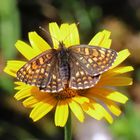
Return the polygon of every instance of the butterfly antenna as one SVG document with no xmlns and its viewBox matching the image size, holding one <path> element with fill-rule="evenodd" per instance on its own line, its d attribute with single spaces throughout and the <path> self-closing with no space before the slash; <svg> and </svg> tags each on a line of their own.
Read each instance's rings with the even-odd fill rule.
<svg viewBox="0 0 140 140">
<path fill-rule="evenodd" d="M 58 39 L 51 35 L 50 34 L 47 30 L 40 26 L 39 25 L 39 29 L 40 29 L 46 33 L 48 36 L 49 34 L 49 38 L 47 39 L 51 40 L 52 43 L 51 37 L 52 38 L 54 38 L 58 43 L 59 45 L 61 42 L 57 40 Z M 68 35 L 67 33 L 67 35 L 63 40 L 63 41 L 67 39 L 72 33 L 71 31 Z M 80 24 L 78 21 L 76 24 L 76 27 Z M 72 30 L 75 28 L 75 26 L 74 26 Z M 53 45 L 50 46 L 53 48 Z"/>
<path fill-rule="evenodd" d="M 53 38 L 59 43 L 61 42 L 56 39 L 58 38 L 53 37 L 55 36 L 50 35 L 50 33 L 44 28 L 40 26 L 39 25 L 39 29 L 40 29 L 46 33 L 49 37 L 48 39 L 51 40 L 52 43 L 51 37 L 52 38 Z"/>
</svg>

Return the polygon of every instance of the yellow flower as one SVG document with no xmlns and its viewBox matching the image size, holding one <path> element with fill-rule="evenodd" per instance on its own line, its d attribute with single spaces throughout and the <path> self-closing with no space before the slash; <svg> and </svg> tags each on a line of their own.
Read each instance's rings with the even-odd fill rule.
<svg viewBox="0 0 140 140">
<path fill-rule="evenodd" d="M 17 100 L 22 100 L 25 107 L 32 108 L 32 110 L 29 117 L 36 121 L 40 119 L 53 109 L 55 109 L 55 125 L 63 127 L 66 124 L 70 110 L 71 110 L 76 117 L 80 122 L 84 122 L 84 112 L 95 119 L 100 120 L 104 117 L 109 123 L 113 123 L 113 119 L 109 112 L 117 116 L 119 116 L 121 112 L 117 103 L 121 103 L 124 104 L 128 99 L 126 96 L 110 87 L 113 86 L 126 86 L 132 84 L 132 79 L 124 74 L 131 71 L 132 71 L 134 67 L 128 66 L 120 66 L 120 62 L 121 63 L 130 55 L 129 51 L 126 49 L 118 52 L 118 56 L 111 69 L 103 73 L 99 82 L 94 87 L 87 90 L 81 91 L 77 91 L 70 89 L 66 89 L 60 93 L 53 94 L 39 91 L 38 87 L 27 85 L 22 82 L 17 81 L 15 84 L 18 85 L 14 88 L 19 91 L 14 95 Z M 62 41 L 65 45 L 67 47 L 74 45 L 80 44 L 79 34 L 77 29 L 76 24 L 63 24 L 59 27 L 56 23 L 49 23 L 49 30 L 52 37 L 53 45 L 56 50 L 59 44 L 57 40 Z M 15 45 L 18 50 L 27 60 L 27 61 L 33 58 L 46 50 L 50 49 L 49 44 L 45 41 L 35 32 L 29 32 L 29 39 L 31 46 L 22 41 L 19 40 Z M 110 31 L 104 30 L 95 35 L 89 43 L 91 45 L 98 46 L 106 48 L 110 48 L 111 42 L 110 35 Z M 25 61 L 11 60 L 7 62 L 7 65 L 4 70 L 5 72 L 14 77 L 16 77 L 16 72 L 26 63 Z"/>
</svg>

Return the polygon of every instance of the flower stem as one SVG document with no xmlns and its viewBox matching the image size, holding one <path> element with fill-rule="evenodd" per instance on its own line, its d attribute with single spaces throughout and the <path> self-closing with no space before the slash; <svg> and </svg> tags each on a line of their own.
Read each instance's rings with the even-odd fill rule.
<svg viewBox="0 0 140 140">
<path fill-rule="evenodd" d="M 71 113 L 69 113 L 69 116 L 66 124 L 64 130 L 65 140 L 71 140 L 72 135 L 71 132 Z"/>
</svg>

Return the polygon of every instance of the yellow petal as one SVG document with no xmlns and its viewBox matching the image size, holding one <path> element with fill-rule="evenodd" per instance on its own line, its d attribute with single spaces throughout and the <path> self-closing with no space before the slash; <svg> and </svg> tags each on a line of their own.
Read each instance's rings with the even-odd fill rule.
<svg viewBox="0 0 140 140">
<path fill-rule="evenodd" d="M 101 110 L 103 114 L 103 116 L 111 125 L 113 121 L 113 120 L 112 116 L 102 107 Z"/>
<path fill-rule="evenodd" d="M 96 95 L 96 96 L 99 100 L 103 101 L 104 104 L 107 105 L 108 108 L 114 115 L 119 116 L 121 113 L 121 111 L 117 105 L 112 101 L 107 99 L 102 95 L 98 95 L 100 94 Z"/>
<path fill-rule="evenodd" d="M 100 42 L 100 46 L 106 48 L 110 48 L 111 44 L 111 39 L 109 39 L 111 32 L 106 30 L 101 31 L 104 33 L 104 37 L 102 41 Z"/>
<path fill-rule="evenodd" d="M 89 101 L 89 99 L 85 97 L 81 96 L 76 96 L 72 98 L 74 99 L 73 100 L 80 104 L 88 103 Z"/>
<path fill-rule="evenodd" d="M 107 99 L 111 99 L 112 100 L 120 103 L 125 104 L 128 99 L 129 98 L 119 92 L 115 91 L 113 92 L 112 92 L 106 96 Z"/>
<path fill-rule="evenodd" d="M 24 107 L 31 108 L 35 107 L 35 104 L 39 103 L 38 102 L 38 100 L 34 97 L 32 96 L 23 101 L 23 103 Z"/>
<path fill-rule="evenodd" d="M 107 31 L 108 30 L 103 30 L 103 31 L 96 34 L 92 39 L 89 44 L 89 45 L 98 46 L 106 48 L 110 48 L 111 43 L 111 39 L 109 39 L 111 32 Z"/>
<path fill-rule="evenodd" d="M 27 86 L 22 85 L 21 86 L 17 86 L 13 89 L 17 90 L 20 90 L 26 87 Z"/>
<path fill-rule="evenodd" d="M 103 78 L 105 79 L 102 78 L 98 84 L 97 83 L 96 87 L 103 86 L 125 86 L 132 85 L 132 78 L 120 76 L 120 78 L 118 75 L 117 77 L 113 77 Z"/>
<path fill-rule="evenodd" d="M 7 66 L 4 68 L 4 72 L 5 72 L 12 76 L 16 77 L 16 72 L 27 62 L 14 60 L 10 60 L 7 62 Z"/>
<path fill-rule="evenodd" d="M 62 127 L 65 126 L 65 125 L 67 121 L 69 112 L 68 107 L 68 105 L 66 101 L 64 100 L 62 100 L 58 102 L 55 113 L 55 125 L 58 126 Z"/>
<path fill-rule="evenodd" d="M 41 37 L 35 32 L 29 32 L 29 38 L 31 45 L 32 46 L 34 50 L 38 51 L 38 53 L 41 53 L 49 49 L 50 49 L 50 47 L 48 43 Z"/>
<path fill-rule="evenodd" d="M 65 46 L 66 47 L 70 46 L 69 35 L 70 37 L 70 29 L 69 31 L 70 27 L 69 29 L 70 25 L 66 23 L 64 25 L 63 23 L 60 27 L 60 36 L 62 38 L 58 41 L 63 41 L 63 42 Z"/>
<path fill-rule="evenodd" d="M 135 69 L 131 66 L 124 66 L 122 67 L 117 67 L 107 71 L 108 72 L 106 72 L 102 74 L 102 78 L 105 77 L 103 78 L 107 77 L 108 79 L 108 75 L 110 77 L 120 75 L 118 74 L 123 74 L 134 70 Z"/>
<path fill-rule="evenodd" d="M 111 90 L 113 89 L 101 88 L 93 88 L 89 90 L 87 94 L 91 96 L 92 97 L 96 97 L 96 95 L 100 95 L 104 97 L 105 98 L 115 101 L 120 103 L 124 103 L 122 104 L 126 103 L 126 102 L 128 99 L 126 96 L 117 91 Z"/>
<path fill-rule="evenodd" d="M 12 71 L 7 67 L 5 67 L 4 70 L 4 72 L 14 77 L 16 77 L 16 72 Z"/>
<path fill-rule="evenodd" d="M 93 104 L 92 105 L 96 112 L 96 114 L 94 115 L 98 121 L 99 120 L 101 119 L 105 116 L 104 115 L 102 111 L 102 107 L 103 108 L 100 104 L 94 101 L 91 102 L 91 100 L 89 101 Z"/>
<path fill-rule="evenodd" d="M 91 40 L 89 43 L 89 45 L 98 46 L 99 46 L 100 43 L 103 37 L 104 36 L 102 32 L 98 32 Z"/>
<path fill-rule="evenodd" d="M 96 113 L 99 115 L 96 115 L 96 119 L 99 120 L 102 118 L 104 118 L 110 123 L 114 122 L 113 121 L 113 120 L 112 116 L 103 108 L 105 107 L 103 107 L 95 101 L 92 99 L 90 99 L 90 103 L 96 111 Z M 90 98 L 92 98 L 87 94 L 86 96 Z M 95 118 L 95 115 L 94 116 Z M 99 117 L 99 118 L 98 119 L 98 117 Z"/>
<path fill-rule="evenodd" d="M 67 47 L 69 47 L 73 45 L 78 45 L 80 42 L 78 30 L 76 24 L 70 24 L 72 25 L 66 24 L 62 24 L 60 28 L 61 36 L 61 40 L 65 43 L 63 44 Z"/>
<path fill-rule="evenodd" d="M 97 113 L 103 114 L 102 115 L 100 115 L 100 117 L 104 117 L 109 123 L 112 123 L 113 122 L 113 119 L 112 116 L 104 109 L 105 108 L 98 104 L 98 107 L 96 103 L 97 109 L 96 110 L 97 110 Z M 92 103 L 93 106 L 95 106 L 95 104 L 94 103 Z M 98 109 L 98 110 L 97 110 Z"/>
<path fill-rule="evenodd" d="M 118 116 L 121 114 L 121 110 L 120 109 L 116 104 L 112 102 L 112 103 L 107 104 L 108 109 L 115 115 Z"/>
<path fill-rule="evenodd" d="M 69 101 L 69 106 L 72 111 L 76 117 L 80 122 L 83 122 L 84 120 L 84 115 L 82 109 L 79 104 L 72 100 Z"/>
<path fill-rule="evenodd" d="M 13 83 L 19 86 L 28 85 L 24 83 L 19 81 L 17 81 Z"/>
<path fill-rule="evenodd" d="M 77 96 L 73 98 L 73 100 L 80 104 L 84 112 L 85 112 L 92 117 L 98 120 L 100 120 L 102 117 L 102 115 L 96 112 L 98 111 L 95 111 L 95 108 L 93 109 L 90 104 L 89 101 L 89 99 L 85 97 L 79 96 Z"/>
<path fill-rule="evenodd" d="M 23 56 L 29 60 L 33 58 L 39 54 L 39 52 L 35 50 L 30 46 L 24 42 L 19 40 L 18 40 L 15 45 L 18 50 Z"/>
<path fill-rule="evenodd" d="M 103 116 L 102 114 L 98 112 L 98 108 L 96 107 L 95 109 L 95 104 L 93 107 L 92 104 L 88 103 L 83 103 L 85 104 L 80 104 L 84 112 L 88 114 L 90 116 L 96 119 L 97 120 L 101 120 Z"/>
<path fill-rule="evenodd" d="M 30 86 L 31 87 L 27 87 L 17 92 L 14 97 L 18 100 L 20 100 L 24 98 L 29 97 L 31 95 L 31 91 L 32 87 Z"/>
<path fill-rule="evenodd" d="M 69 46 L 76 45 L 80 44 L 79 31 L 78 33 L 77 25 L 75 24 L 71 24 L 69 28 L 70 28 L 70 32 L 69 41 L 70 42 Z"/>
<path fill-rule="evenodd" d="M 122 67 L 118 67 L 113 69 L 112 72 L 121 74 L 132 71 L 135 69 L 131 66 L 124 66 Z"/>
<path fill-rule="evenodd" d="M 20 90 L 24 88 L 29 87 L 31 86 L 26 84 L 22 82 L 17 81 L 19 82 L 14 82 L 17 86 L 13 89 Z"/>
<path fill-rule="evenodd" d="M 53 42 L 54 48 L 57 49 L 59 45 L 59 42 L 62 42 L 62 40 L 65 46 L 66 47 L 70 47 L 70 46 L 79 44 L 80 41 L 79 36 L 78 30 L 76 24 L 72 24 L 70 25 L 66 23 L 61 25 L 60 28 L 60 30 L 57 24 L 55 23 L 50 23 L 49 26 L 49 28 Z"/>
<path fill-rule="evenodd" d="M 34 119 L 32 120 L 35 121 L 36 121 L 40 119 L 53 109 L 56 104 L 57 101 L 52 97 L 54 96 L 51 96 L 52 98 L 45 99 L 37 104 L 36 105 L 33 109 L 30 114 L 30 118 Z"/>
<path fill-rule="evenodd" d="M 61 38 L 60 30 L 56 22 L 51 23 L 49 24 L 49 28 L 50 34 L 52 38 L 54 49 L 58 49 L 59 43 L 59 41 L 62 41 Z"/>
<path fill-rule="evenodd" d="M 119 52 L 117 57 L 111 68 L 113 68 L 117 66 L 123 62 L 130 54 L 131 53 L 127 50 L 129 49 L 124 49 L 126 50 L 123 50 Z"/>
</svg>

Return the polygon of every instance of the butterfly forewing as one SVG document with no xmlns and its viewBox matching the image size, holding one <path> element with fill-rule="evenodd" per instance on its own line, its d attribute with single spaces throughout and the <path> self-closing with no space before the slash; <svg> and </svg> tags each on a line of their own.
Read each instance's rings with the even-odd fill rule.
<svg viewBox="0 0 140 140">
<path fill-rule="evenodd" d="M 82 68 L 80 64 L 77 60 L 76 58 L 72 57 L 70 57 L 70 65 L 71 71 L 70 76 L 69 87 L 73 89 L 86 89 L 92 87 L 99 81 L 100 77 L 100 75 L 95 76 L 91 76 Z"/>
<path fill-rule="evenodd" d="M 87 71 L 88 74 L 92 76 L 95 76 L 101 74 L 106 71 L 111 67 L 115 60 L 117 56 L 117 52 L 111 49 L 108 49 L 95 46 L 83 45 L 79 45 L 75 46 L 69 47 L 69 52 L 72 57 L 76 58 L 79 63 L 84 70 Z"/>
<path fill-rule="evenodd" d="M 17 71 L 17 78 L 21 81 L 26 83 L 30 85 L 34 85 L 39 87 L 43 86 L 44 82 L 45 79 L 45 84 L 47 84 L 49 82 L 50 78 L 50 72 L 53 67 L 56 58 L 55 57 L 55 50 L 49 50 L 47 51 L 46 51 L 39 55 L 29 61 Z"/>
</svg>

